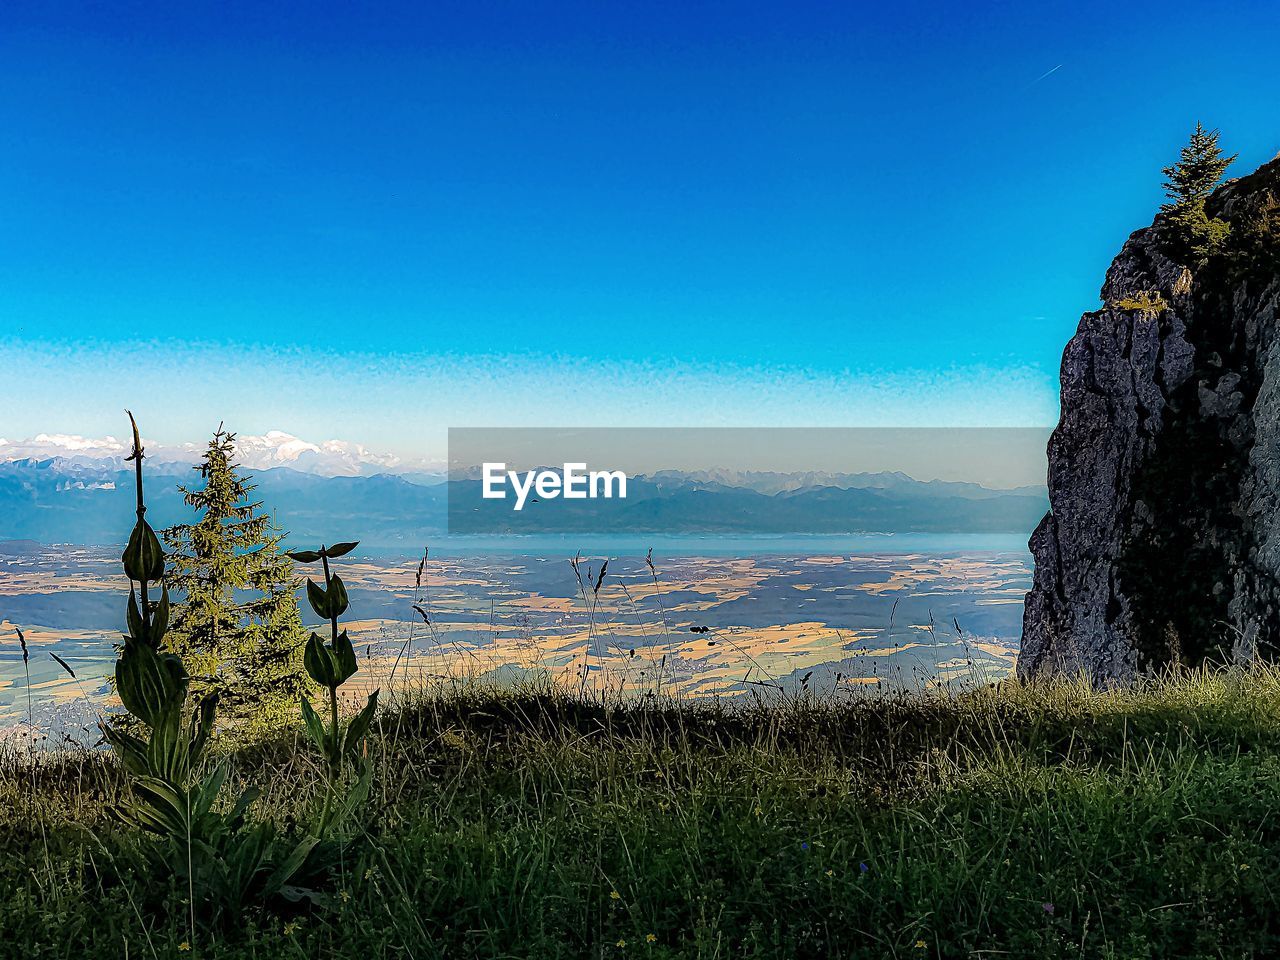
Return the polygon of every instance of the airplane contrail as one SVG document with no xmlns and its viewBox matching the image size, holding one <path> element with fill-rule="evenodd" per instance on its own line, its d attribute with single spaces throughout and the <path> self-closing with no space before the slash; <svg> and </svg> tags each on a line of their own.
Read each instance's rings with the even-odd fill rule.
<svg viewBox="0 0 1280 960">
<path fill-rule="evenodd" d="M 1059 70 L 1064 64 L 1058 64 L 1035 79 L 1032 83 L 1037 83 L 1047 78 Z"/>
</svg>

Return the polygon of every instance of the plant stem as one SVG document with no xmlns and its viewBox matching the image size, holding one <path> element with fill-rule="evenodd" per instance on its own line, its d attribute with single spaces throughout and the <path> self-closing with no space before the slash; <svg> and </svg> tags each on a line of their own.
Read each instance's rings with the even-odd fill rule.
<svg viewBox="0 0 1280 960">
<path fill-rule="evenodd" d="M 331 721 L 330 738 L 331 742 L 330 763 L 332 777 L 335 782 L 339 771 L 341 745 L 339 739 L 338 712 L 338 703 L 336 687 L 329 689 L 330 697 Z M 322 544 L 321 549 L 321 555 L 325 584 L 326 595 L 331 589 L 331 576 L 328 557 L 326 551 L 326 546 Z M 334 613 L 330 615 L 331 631 L 331 642 L 335 647 L 338 636 L 338 615 Z"/>
<path fill-rule="evenodd" d="M 332 687 L 330 691 L 331 723 L 331 765 L 335 780 L 339 770 L 341 745 L 339 739 L 339 724 L 338 701 L 336 687 Z"/>
<path fill-rule="evenodd" d="M 139 526 L 143 525 L 146 509 L 143 488 L 143 470 L 142 463 L 144 455 L 139 432 L 135 419 L 131 411 L 126 411 L 131 421 L 133 437 L 133 448 L 131 458 L 135 462 L 136 492 L 136 511 L 137 521 Z M 140 611 L 144 627 L 149 630 L 150 624 L 150 611 L 148 593 L 148 584 L 145 578 L 139 582 L 140 594 Z"/>
<path fill-rule="evenodd" d="M 331 588 L 331 576 L 327 554 L 325 553 L 326 547 L 322 544 L 321 551 L 321 555 L 325 584 L 326 594 Z M 338 618 L 336 613 L 330 615 L 331 629 L 331 640 L 336 643 L 338 636 Z"/>
</svg>

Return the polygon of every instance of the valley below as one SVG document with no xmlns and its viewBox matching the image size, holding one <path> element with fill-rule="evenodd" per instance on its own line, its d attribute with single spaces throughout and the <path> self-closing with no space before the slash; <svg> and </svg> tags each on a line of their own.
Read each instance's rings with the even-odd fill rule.
<svg viewBox="0 0 1280 960">
<path fill-rule="evenodd" d="M 765 699 L 799 695 L 832 700 L 857 694 L 979 685 L 1009 676 L 1016 656 L 1024 595 L 1031 581 L 1031 563 L 1015 537 L 792 538 L 729 543 L 677 541 L 651 555 L 627 544 L 595 544 L 581 555 L 576 576 L 569 547 L 507 541 L 432 549 L 426 558 L 388 551 L 353 555 L 344 572 L 352 598 L 351 619 L 345 624 L 365 664 L 352 695 L 380 687 L 386 696 L 462 681 L 506 685 L 529 679 L 588 693 Z M 44 546 L 13 541 L 0 545 L 0 722 L 11 731 L 30 726 L 44 735 L 96 740 L 96 716 L 114 705 L 107 680 L 121 633 L 119 597 L 128 587 L 120 572 L 118 547 Z M 16 639 L 21 627 L 31 655 L 25 665 Z"/>
</svg>

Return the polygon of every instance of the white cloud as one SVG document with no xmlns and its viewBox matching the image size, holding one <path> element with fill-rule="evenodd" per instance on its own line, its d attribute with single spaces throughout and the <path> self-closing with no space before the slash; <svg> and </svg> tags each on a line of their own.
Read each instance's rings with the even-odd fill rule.
<svg viewBox="0 0 1280 960">
<path fill-rule="evenodd" d="M 427 472 L 443 473 L 443 463 L 423 460 L 406 460 L 394 455 L 374 452 L 355 442 L 336 439 L 312 442 L 280 430 L 271 430 L 262 435 L 236 435 L 237 460 L 245 469 L 256 470 L 285 467 L 311 474 L 330 476 L 353 476 L 383 473 Z M 10 441 L 0 437 L 0 460 L 68 458 L 83 460 L 118 459 L 128 455 L 128 444 L 114 437 L 92 438 L 67 434 L 40 434 L 30 439 Z M 196 463 L 205 448 L 204 444 L 165 445 L 144 439 L 144 448 L 152 462 Z"/>
</svg>

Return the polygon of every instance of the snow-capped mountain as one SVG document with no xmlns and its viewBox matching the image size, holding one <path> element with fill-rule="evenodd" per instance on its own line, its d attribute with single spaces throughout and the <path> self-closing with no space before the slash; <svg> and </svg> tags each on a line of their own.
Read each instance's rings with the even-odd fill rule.
<svg viewBox="0 0 1280 960">
<path fill-rule="evenodd" d="M 282 467 L 315 476 L 368 476 L 387 473 L 443 474 L 443 464 L 425 460 L 405 460 L 395 455 L 375 452 L 358 443 L 337 439 L 310 441 L 281 430 L 271 430 L 262 435 L 236 434 L 237 460 L 247 470 L 261 470 Z M 68 434 L 40 434 L 32 438 L 12 441 L 0 437 L 0 462 L 55 460 L 104 466 L 119 465 L 128 454 L 128 442 L 113 436 L 94 438 Z M 197 462 L 204 449 L 204 444 L 167 445 L 144 439 L 149 465 L 154 468 L 165 465 L 190 464 Z"/>
</svg>

